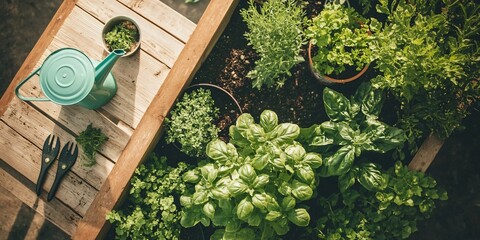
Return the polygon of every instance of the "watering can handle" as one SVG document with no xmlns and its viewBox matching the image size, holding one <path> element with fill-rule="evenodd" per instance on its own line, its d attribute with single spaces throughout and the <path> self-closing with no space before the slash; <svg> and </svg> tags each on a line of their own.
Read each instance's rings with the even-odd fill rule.
<svg viewBox="0 0 480 240">
<path fill-rule="evenodd" d="M 17 85 L 15 89 L 15 93 L 17 96 L 19 98 L 24 101 L 49 101 L 49 99 L 47 98 L 41 98 L 25 97 L 20 94 L 19 90 L 23 84 L 27 82 L 33 75 L 37 74 L 37 72 L 42 68 L 40 67 L 39 67 L 31 73 L 28 77 L 23 80 Z"/>
</svg>

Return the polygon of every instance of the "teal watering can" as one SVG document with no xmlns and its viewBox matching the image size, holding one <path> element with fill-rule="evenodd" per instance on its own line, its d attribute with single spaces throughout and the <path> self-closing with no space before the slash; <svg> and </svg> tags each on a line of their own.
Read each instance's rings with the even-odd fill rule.
<svg viewBox="0 0 480 240">
<path fill-rule="evenodd" d="M 125 50 L 113 50 L 102 62 L 94 62 L 81 51 L 71 48 L 63 48 L 57 50 L 49 55 L 40 67 L 32 72 L 29 76 L 20 82 L 15 89 L 15 95 L 24 101 L 50 101 L 60 105 L 78 105 L 90 109 L 96 109 L 106 104 L 116 94 L 117 88 L 116 81 L 110 71 L 119 57 L 125 54 Z M 35 75 L 39 75 L 40 87 L 46 98 L 25 97 L 19 93 L 20 87 Z"/>
</svg>

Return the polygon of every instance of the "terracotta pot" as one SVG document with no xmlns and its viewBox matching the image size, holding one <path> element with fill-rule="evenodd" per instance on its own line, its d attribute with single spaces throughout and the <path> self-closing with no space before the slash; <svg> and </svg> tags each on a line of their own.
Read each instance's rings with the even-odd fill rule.
<svg viewBox="0 0 480 240">
<path fill-rule="evenodd" d="M 369 64 L 368 64 L 359 72 L 355 75 L 354 76 L 342 79 L 338 79 L 330 77 L 331 76 L 324 75 L 318 72 L 315 68 L 313 64 L 312 56 L 312 45 L 311 41 L 309 41 L 308 52 L 308 59 L 310 70 L 314 77 L 321 83 L 326 85 L 330 85 L 335 83 L 338 84 L 342 84 L 347 83 L 353 81 L 357 79 L 365 73 L 369 66 Z"/>
</svg>

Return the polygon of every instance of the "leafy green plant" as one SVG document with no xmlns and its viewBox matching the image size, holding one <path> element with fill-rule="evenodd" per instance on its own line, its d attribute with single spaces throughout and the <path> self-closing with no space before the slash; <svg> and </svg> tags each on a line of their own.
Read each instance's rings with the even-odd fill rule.
<svg viewBox="0 0 480 240">
<path fill-rule="evenodd" d="M 132 186 L 128 200 L 130 204 L 126 209 L 119 211 L 113 211 L 108 214 L 107 218 L 115 227 L 116 239 L 180 239 L 181 227 L 179 223 L 181 216 L 178 204 L 179 196 L 185 192 L 186 186 L 181 177 L 188 169 L 187 165 L 183 162 L 179 162 L 177 167 L 173 168 L 167 165 L 167 161 L 166 157 L 158 157 L 153 153 L 147 163 L 136 169 L 133 177 L 130 182 Z"/>
<path fill-rule="evenodd" d="M 111 30 L 106 33 L 104 37 L 105 41 L 108 45 L 108 48 L 112 51 L 116 49 L 121 49 L 127 52 L 135 48 L 137 43 L 139 39 L 139 33 L 137 27 L 131 21 L 126 20 L 113 26 Z"/>
<path fill-rule="evenodd" d="M 334 194 L 326 198 L 320 198 L 319 203 L 324 206 L 321 212 L 322 217 L 318 220 L 316 230 L 320 239 L 405 239 L 417 230 L 417 222 L 428 218 L 435 206 L 435 200 L 447 200 L 447 193 L 437 187 L 434 179 L 423 174 L 423 173 L 410 170 L 399 162 L 393 167 L 381 174 L 385 180 L 382 187 L 373 189 L 359 188 L 351 188 L 340 194 Z"/>
<path fill-rule="evenodd" d="M 468 113 L 468 108 L 479 99 L 480 88 L 478 83 L 480 54 L 478 43 L 480 29 L 476 23 L 480 20 L 480 6 L 472 1 L 434 1 L 430 1 L 430 5 L 424 0 L 409 1 L 401 0 L 396 1 L 392 4 L 386 0 L 380 0 L 376 10 L 389 16 L 383 25 L 378 22 L 372 22 L 371 27 L 377 32 L 376 43 L 373 52 L 378 56 L 377 67 L 382 74 L 371 80 L 374 88 L 387 89 L 393 93 L 401 104 L 400 117 L 400 126 L 405 129 L 411 139 L 417 139 L 430 132 L 435 132 L 440 138 L 446 138 L 456 129 L 460 126 L 460 122 Z M 435 12 L 435 8 L 442 11 Z"/>
<path fill-rule="evenodd" d="M 98 128 L 94 128 L 91 122 L 84 131 L 79 134 L 76 138 L 77 143 L 82 147 L 84 153 L 87 157 L 87 162 L 84 163 L 85 166 L 90 167 L 96 164 L 95 156 L 97 152 L 106 141 L 108 141 L 108 137 Z"/>
<path fill-rule="evenodd" d="M 230 127 L 230 142 L 226 143 L 220 140 L 215 140 L 209 143 L 206 150 L 209 159 L 183 176 L 184 181 L 195 184 L 195 191 L 183 195 L 180 200 L 184 211 L 181 221 L 183 227 L 192 227 L 201 222 L 205 227 L 211 225 L 219 227 L 210 239 L 270 239 L 278 235 L 284 235 L 290 230 L 290 222 L 297 226 L 305 227 L 309 224 L 310 216 L 306 208 L 302 206 L 301 202 L 312 198 L 317 182 L 314 170 L 323 163 L 320 154 L 308 152 L 295 140 L 300 135 L 300 129 L 297 125 L 289 123 L 278 124 L 278 117 L 273 111 L 266 110 L 261 114 L 259 123 L 256 123 L 250 114 L 242 114 L 237 120 L 236 125 Z"/>
<path fill-rule="evenodd" d="M 356 70 L 360 70 L 364 67 L 372 62 L 375 58 L 370 48 L 373 37 L 370 32 L 367 20 L 355 11 L 355 9 L 347 7 L 341 4 L 337 4 L 327 3 L 321 13 L 312 19 L 306 31 L 306 37 L 310 40 L 312 45 L 317 47 L 317 52 L 312 58 L 314 69 L 320 73 L 328 75 L 333 73 L 337 75 L 345 71 L 347 66 L 356 67 Z"/>
<path fill-rule="evenodd" d="M 388 125 L 378 120 L 384 101 L 384 96 L 382 91 L 373 89 L 369 83 L 362 83 L 349 101 L 344 95 L 329 88 L 325 88 L 323 94 L 323 99 L 326 112 L 330 120 L 306 129 L 302 129 L 302 140 L 319 151 L 323 153 L 324 163 L 319 172 L 320 176 L 340 176 L 345 174 L 352 168 L 355 158 L 360 156 L 363 151 L 370 151 L 384 153 L 398 147 L 401 147 L 406 139 L 405 134 L 402 130 Z"/>
<path fill-rule="evenodd" d="M 215 126 L 214 121 L 218 116 L 219 110 L 216 106 L 209 90 L 199 88 L 189 93 L 185 93 L 180 101 L 177 102 L 171 112 L 171 116 L 167 119 L 168 129 L 166 137 L 167 143 L 179 143 L 181 146 L 180 150 L 190 156 L 194 156 L 199 157 L 204 155 L 206 144 L 212 140 L 218 137 L 219 128 Z"/>
<path fill-rule="evenodd" d="M 260 11 L 254 1 L 250 0 L 248 8 L 241 10 L 241 14 L 248 27 L 249 31 L 244 34 L 249 43 L 258 54 L 260 59 L 255 62 L 255 69 L 248 73 L 248 77 L 253 78 L 253 87 L 260 89 L 264 84 L 268 87 L 275 86 L 278 88 L 284 85 L 284 76 L 291 76 L 290 69 L 298 63 L 305 60 L 300 56 L 301 47 L 304 41 L 303 30 L 305 13 L 295 0 L 270 0 L 261 5 Z"/>
</svg>

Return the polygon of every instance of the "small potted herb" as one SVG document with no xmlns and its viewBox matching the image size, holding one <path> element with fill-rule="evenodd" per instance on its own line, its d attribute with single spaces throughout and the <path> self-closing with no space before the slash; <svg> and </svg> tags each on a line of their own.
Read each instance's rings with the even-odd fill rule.
<svg viewBox="0 0 480 240">
<path fill-rule="evenodd" d="M 309 62 L 312 72 L 317 79 L 323 83 L 329 84 L 334 83 L 344 83 L 352 81 L 358 78 L 367 70 L 368 66 L 374 59 L 370 46 L 373 38 L 371 34 L 366 20 L 352 8 L 339 4 L 327 3 L 319 15 L 312 19 L 306 31 L 306 36 L 310 39 L 308 51 Z M 361 71 L 352 77 L 347 74 L 352 71 Z M 316 49 L 316 53 L 312 52 Z"/>
<path fill-rule="evenodd" d="M 140 39 L 141 35 L 139 26 L 134 20 L 128 17 L 124 16 L 118 16 L 109 20 L 105 25 L 102 32 L 102 38 L 105 50 L 108 52 L 110 52 L 116 49 L 122 49 L 127 53 L 123 56 L 130 56 L 139 49 L 140 43 Z"/>
<path fill-rule="evenodd" d="M 179 144 L 180 151 L 190 156 L 195 157 L 204 156 L 205 150 L 207 143 L 214 139 L 218 138 L 219 129 L 215 126 L 214 121 L 218 116 L 219 110 L 216 106 L 211 94 L 210 90 L 200 88 L 190 92 L 185 92 L 182 97 L 175 105 L 166 121 L 168 125 L 168 128 L 166 138 L 167 143 Z"/>
</svg>

